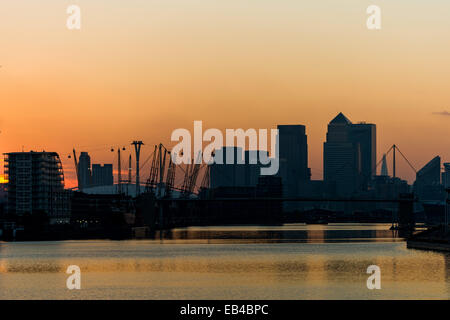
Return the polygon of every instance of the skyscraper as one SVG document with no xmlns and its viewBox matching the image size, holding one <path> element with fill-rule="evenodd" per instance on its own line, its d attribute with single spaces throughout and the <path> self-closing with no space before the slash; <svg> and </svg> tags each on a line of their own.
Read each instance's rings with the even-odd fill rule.
<svg viewBox="0 0 450 320">
<path fill-rule="evenodd" d="M 210 174 L 211 188 L 226 187 L 256 187 L 262 166 L 259 162 L 255 164 L 250 163 L 250 158 L 259 159 L 259 152 L 254 150 L 248 150 L 244 151 L 239 147 L 224 147 L 215 151 L 215 159 L 222 159 L 223 164 L 213 163 L 210 168 L 211 169 Z M 227 151 L 231 151 L 233 155 L 234 163 L 230 164 L 225 163 Z M 238 163 L 238 161 L 244 161 L 244 163 Z"/>
<path fill-rule="evenodd" d="M 344 114 L 340 113 L 328 124 L 328 129 L 326 141 L 324 144 L 324 179 L 326 183 L 334 186 L 337 195 L 347 196 L 357 192 L 366 190 L 370 181 L 375 174 L 376 164 L 376 126 L 373 124 L 359 123 L 354 125 Z"/>
<path fill-rule="evenodd" d="M 8 194 L 8 213 L 12 215 L 22 216 L 26 214 L 45 213 L 50 219 L 50 223 L 63 220 L 67 220 L 70 214 L 68 206 L 68 201 L 65 201 L 64 182 L 64 176 L 61 162 L 58 154 L 53 152 L 35 152 L 25 152 L 9 153 L 5 154 L 5 170 L 8 180 L 7 190 Z"/>
<path fill-rule="evenodd" d="M 438 155 L 431 160 L 421 169 L 417 172 L 416 176 L 416 180 L 414 184 L 414 190 L 416 194 L 420 200 L 440 200 L 443 196 L 443 189 L 441 183 L 441 159 Z"/>
<path fill-rule="evenodd" d="M 280 161 L 279 168 L 279 175 L 282 179 L 283 190 L 284 196 L 298 196 L 299 192 L 299 182 L 310 180 L 310 170 L 308 167 L 308 150 L 306 130 L 304 125 L 278 125 L 279 135 L 279 157 Z"/>
<path fill-rule="evenodd" d="M 81 152 L 79 159 L 78 166 L 78 177 L 79 189 L 81 190 L 90 186 L 92 182 L 91 167 L 91 160 L 89 154 L 86 152 Z"/>
<path fill-rule="evenodd" d="M 441 166 L 441 159 L 438 155 L 431 160 L 422 168 L 417 172 L 416 179 L 416 183 L 420 185 L 429 186 L 436 185 L 440 185 L 440 180 L 441 178 L 440 174 Z"/>
<path fill-rule="evenodd" d="M 243 175 L 243 165 L 237 165 L 238 159 L 243 159 L 243 152 L 241 148 L 235 147 L 222 147 L 221 149 L 215 150 L 215 159 L 219 159 L 216 163 L 212 164 L 210 169 L 211 188 L 243 186 L 244 182 Z M 234 164 L 226 164 L 226 158 L 227 151 L 233 153 Z"/>
<path fill-rule="evenodd" d="M 361 157 L 360 161 L 361 167 L 361 186 L 363 190 L 367 190 L 369 183 L 376 174 L 376 125 L 363 122 L 359 123 L 351 124 L 350 134 L 350 138 L 353 143 L 359 144 L 360 153 Z"/>
</svg>

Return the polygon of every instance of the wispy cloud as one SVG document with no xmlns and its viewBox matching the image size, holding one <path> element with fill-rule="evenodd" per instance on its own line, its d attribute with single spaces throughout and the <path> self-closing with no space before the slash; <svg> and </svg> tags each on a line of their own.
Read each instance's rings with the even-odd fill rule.
<svg viewBox="0 0 450 320">
<path fill-rule="evenodd" d="M 433 112 L 433 114 L 437 115 L 446 116 L 450 116 L 450 112 L 448 111 L 443 111 L 439 112 Z"/>
</svg>

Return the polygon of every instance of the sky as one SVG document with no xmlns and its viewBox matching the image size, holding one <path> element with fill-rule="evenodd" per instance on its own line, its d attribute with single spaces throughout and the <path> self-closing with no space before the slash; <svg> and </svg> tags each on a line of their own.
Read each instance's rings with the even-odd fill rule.
<svg viewBox="0 0 450 320">
<path fill-rule="evenodd" d="M 0 8 L 0 152 L 42 150 L 58 152 L 62 158 L 68 187 L 75 186 L 74 161 L 68 158 L 73 149 L 89 152 L 94 163 L 117 161 L 110 147 L 125 146 L 127 159 L 132 139 L 144 141 L 143 160 L 151 153 L 154 144 L 161 142 L 170 147 L 171 132 L 179 127 L 193 130 L 193 120 L 202 120 L 204 128 L 276 128 L 277 124 L 306 124 L 309 148 L 309 163 L 314 179 L 322 179 L 322 155 L 327 123 L 341 111 L 354 122 L 363 121 L 377 124 L 378 160 L 394 142 L 418 170 L 436 155 L 450 163 L 450 91 L 447 86 L 450 73 L 450 2 L 442 0 L 368 0 L 319 0 L 311 1 L 289 0 L 127 0 L 36 0 L 2 1 Z M 368 30 L 366 8 L 373 4 L 378 5 L 382 13 L 382 30 Z M 68 30 L 66 8 L 74 3 L 81 8 L 81 30 Z M 405 162 L 398 161 L 398 175 L 413 182 L 415 175 Z"/>
</svg>

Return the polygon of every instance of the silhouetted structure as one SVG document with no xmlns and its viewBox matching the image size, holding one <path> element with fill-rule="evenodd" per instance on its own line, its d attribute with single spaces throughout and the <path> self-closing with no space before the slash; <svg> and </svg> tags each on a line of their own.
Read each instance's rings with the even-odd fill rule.
<svg viewBox="0 0 450 320">
<path fill-rule="evenodd" d="M 442 183 L 446 189 L 450 189 L 450 163 L 444 163 L 444 170 L 442 179 Z"/>
<path fill-rule="evenodd" d="M 142 145 L 144 145 L 145 144 L 141 141 L 134 141 L 133 140 L 132 145 L 134 145 L 135 150 L 136 166 L 136 195 L 139 195 L 140 193 L 140 152 Z"/>
<path fill-rule="evenodd" d="M 268 198 L 283 198 L 283 188 L 282 181 L 281 177 L 273 176 L 259 176 L 256 188 L 256 196 L 259 198 L 265 197 Z"/>
<path fill-rule="evenodd" d="M 299 183 L 301 182 L 310 180 L 311 175 L 310 170 L 308 167 L 308 150 L 306 130 L 304 125 L 278 125 L 279 135 L 279 157 L 280 161 L 279 166 L 279 175 L 282 179 L 284 197 L 299 196 Z"/>
<path fill-rule="evenodd" d="M 74 233 L 74 237 L 85 237 L 90 235 L 99 238 L 107 237 L 111 238 L 118 237 L 129 237 L 130 228 L 135 222 L 135 216 L 132 212 L 131 198 L 122 195 L 112 194 L 103 195 L 97 194 L 87 194 L 79 192 L 74 192 L 71 199 L 71 223 Z"/>
<path fill-rule="evenodd" d="M 369 182 L 375 174 L 376 164 L 376 126 L 373 124 L 359 123 L 354 125 L 344 114 L 340 113 L 328 124 L 327 140 L 324 144 L 324 179 L 327 184 L 332 185 L 335 189 L 335 193 L 340 196 L 348 196 L 358 192 L 367 190 Z"/>
<path fill-rule="evenodd" d="M 92 185 L 95 186 L 112 186 L 114 182 L 113 181 L 113 165 L 111 164 L 103 164 L 105 165 L 97 164 L 93 164 L 92 169 Z"/>
<path fill-rule="evenodd" d="M 220 158 L 222 163 L 215 163 L 210 166 L 210 187 L 213 189 L 221 187 L 256 187 L 260 173 L 261 165 L 258 160 L 259 158 L 259 152 L 254 150 L 247 151 L 243 152 L 242 148 L 236 147 L 224 147 L 217 150 L 216 149 L 214 158 L 218 161 Z M 228 151 L 232 155 L 233 163 L 226 163 L 226 155 Z M 251 163 L 249 159 L 254 159 L 252 160 L 257 163 Z"/>
<path fill-rule="evenodd" d="M 92 183 L 91 163 L 91 159 L 88 153 L 86 152 L 81 152 L 78 163 L 78 173 L 79 177 L 78 178 L 79 187 L 81 190 L 85 188 L 90 186 Z"/>
<path fill-rule="evenodd" d="M 392 177 L 385 175 L 381 175 L 373 177 L 373 178 L 369 185 L 371 198 L 376 199 L 390 199 L 394 200 L 399 198 L 401 194 L 406 194 L 411 192 L 411 188 L 407 181 L 401 179 L 396 177 Z M 396 203 L 385 202 L 387 203 L 374 203 L 374 210 L 387 210 L 391 212 L 391 214 L 397 211 L 398 207 Z"/>
<path fill-rule="evenodd" d="M 413 212 L 413 204 L 414 194 L 408 193 L 404 194 L 400 194 L 399 199 L 400 197 L 399 207 L 398 220 L 399 228 L 405 230 L 413 230 L 415 226 L 415 224 Z"/>
<path fill-rule="evenodd" d="M 0 183 L 0 229 L 3 229 L 2 226 L 3 221 L 6 219 L 6 207 L 7 199 L 6 184 Z"/>
<path fill-rule="evenodd" d="M 386 154 L 384 154 L 382 160 L 381 176 L 386 176 L 390 175 L 388 173 L 387 161 L 386 158 Z"/>
<path fill-rule="evenodd" d="M 359 145 L 360 155 L 361 181 L 361 186 L 363 191 L 367 190 L 370 181 L 376 174 L 376 125 L 363 122 L 359 122 L 361 123 L 351 124 L 350 129 L 350 138 L 352 142 Z"/>
<path fill-rule="evenodd" d="M 441 184 L 441 159 L 438 155 L 430 161 L 421 169 L 417 172 L 416 179 L 414 186 L 414 190 L 416 194 L 420 200 L 443 200 L 445 196 L 444 193 L 444 189 Z"/>
<path fill-rule="evenodd" d="M 5 154 L 5 173 L 8 178 L 8 183 L 7 187 L 8 195 L 8 214 L 16 216 L 20 216 L 40 214 L 45 214 L 51 223 L 64 223 L 68 221 L 70 215 L 69 198 L 68 192 L 64 190 L 64 176 L 61 162 L 58 154 L 54 152 L 25 152 L 9 153 Z"/>
<path fill-rule="evenodd" d="M 375 199 L 398 199 L 401 194 L 405 194 L 410 192 L 410 187 L 406 181 L 399 178 L 393 178 L 389 176 L 382 175 L 380 176 L 375 176 L 371 183 L 371 190 L 373 190 L 375 194 Z"/>
<path fill-rule="evenodd" d="M 341 113 L 331 121 L 328 126 L 327 138 L 324 144 L 324 179 L 326 183 L 334 186 L 336 194 L 344 196 L 350 195 L 354 193 L 359 189 L 360 185 L 361 164 L 360 145 L 352 142 L 350 135 L 351 122 Z"/>
<path fill-rule="evenodd" d="M 211 188 L 214 189 L 221 187 L 228 187 L 245 186 L 244 171 L 244 165 L 237 165 L 238 159 L 244 160 L 243 159 L 242 149 L 237 147 L 224 147 L 217 150 L 216 149 L 214 157 L 216 162 L 211 165 L 211 169 L 210 173 L 211 179 Z M 233 152 L 233 164 L 226 164 L 226 152 Z"/>
</svg>

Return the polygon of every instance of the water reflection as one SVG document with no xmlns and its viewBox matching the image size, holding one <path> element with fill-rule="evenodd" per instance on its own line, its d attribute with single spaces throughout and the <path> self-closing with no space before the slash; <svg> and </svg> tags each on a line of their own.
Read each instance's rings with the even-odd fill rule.
<svg viewBox="0 0 450 320">
<path fill-rule="evenodd" d="M 161 239 L 138 241 L 72 241 L 52 242 L 0 243 L 0 298 L 5 299 L 223 299 L 407 299 L 413 298 L 448 299 L 450 288 L 449 276 L 450 268 L 450 256 L 439 253 L 406 249 L 405 243 L 391 232 L 388 225 L 338 225 L 320 226 L 289 225 L 281 227 L 214 227 L 177 229 L 160 235 Z M 80 266 L 83 275 L 82 288 L 78 293 L 65 289 L 66 267 L 72 264 Z M 372 264 L 380 266 L 382 273 L 382 290 L 368 290 L 365 283 L 367 279 L 366 268 Z"/>
<path fill-rule="evenodd" d="M 163 241 L 166 240 L 207 240 L 207 243 L 218 243 L 226 241 L 237 243 L 266 243 L 289 242 L 322 243 L 328 242 L 369 241 L 402 241 L 403 239 L 398 236 L 398 232 L 393 230 L 389 230 L 390 225 L 386 224 L 341 224 L 319 225 L 289 224 L 288 225 L 271 227 L 265 226 L 207 227 L 195 227 L 167 230 L 155 233 L 154 238 Z"/>
</svg>

